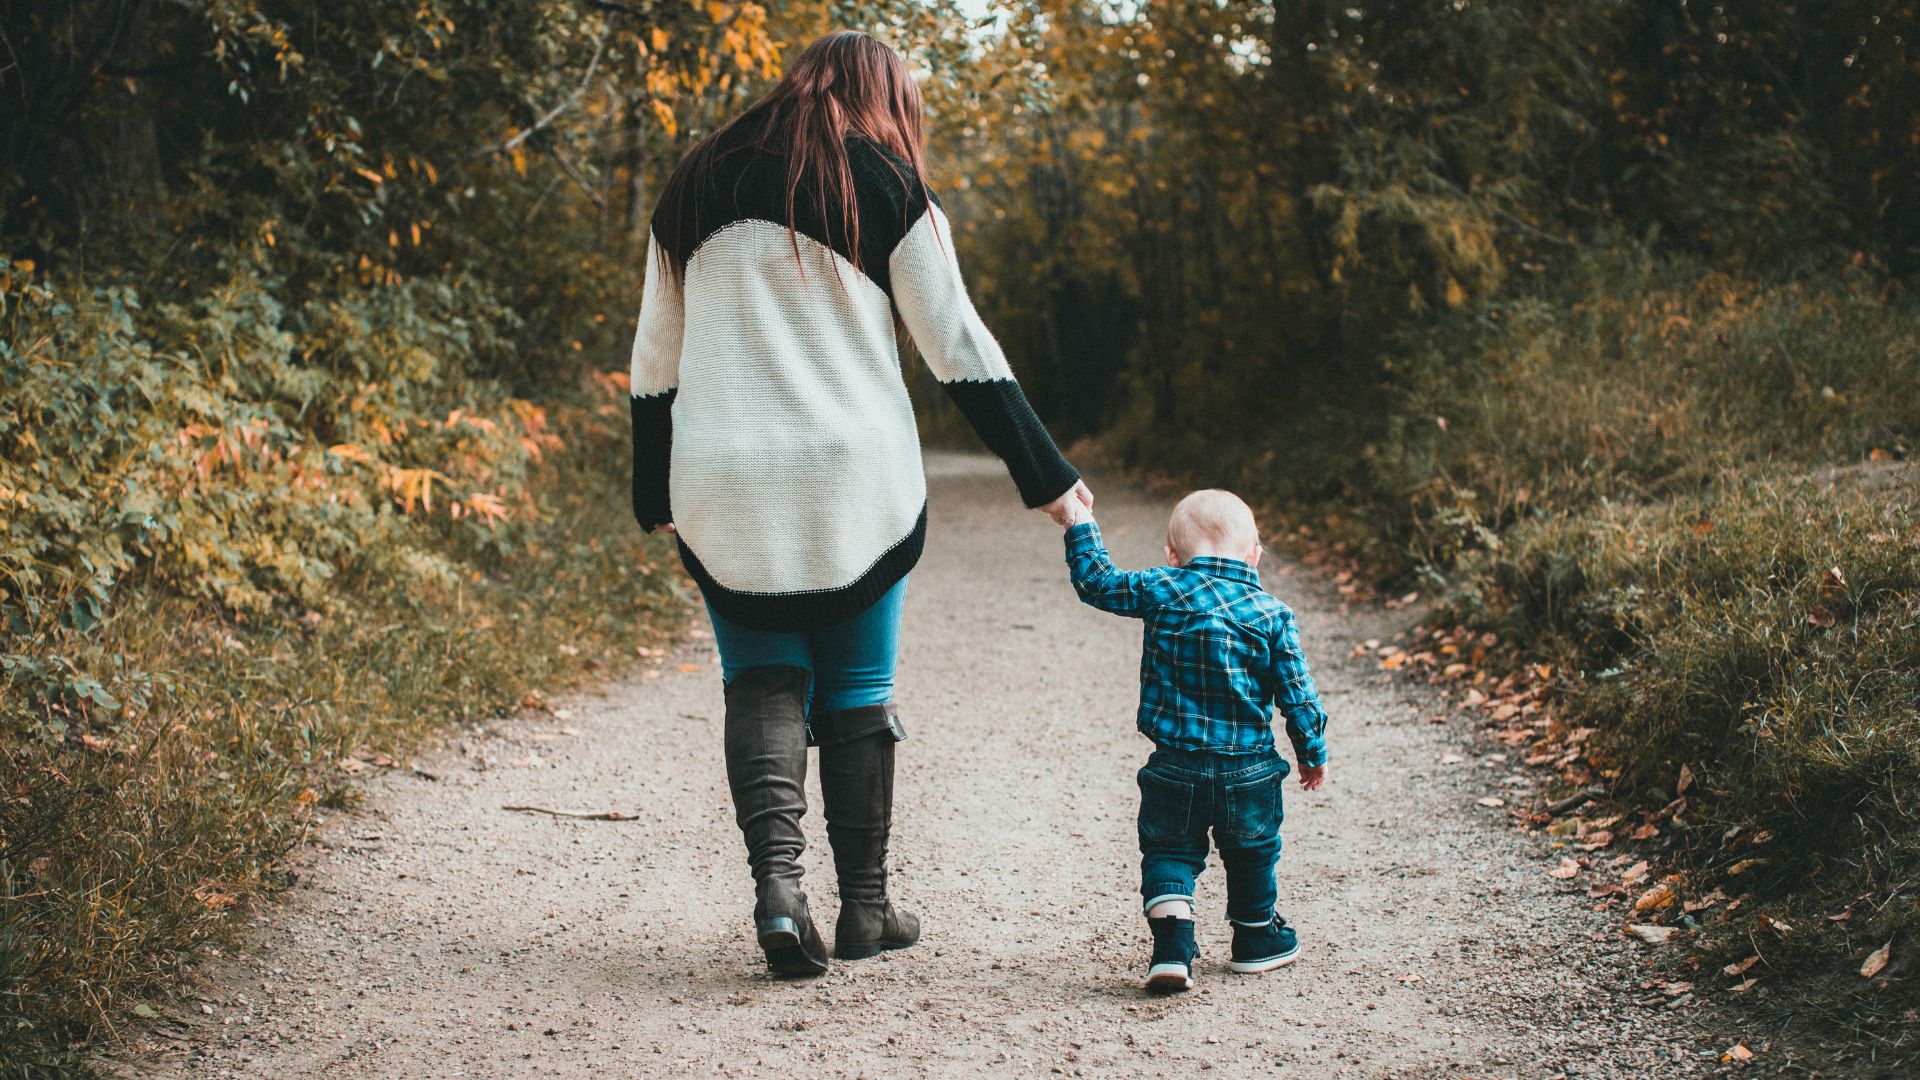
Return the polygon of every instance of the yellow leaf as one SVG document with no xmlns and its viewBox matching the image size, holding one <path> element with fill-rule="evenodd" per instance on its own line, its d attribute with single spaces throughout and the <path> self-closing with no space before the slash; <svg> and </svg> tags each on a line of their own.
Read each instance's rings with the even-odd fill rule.
<svg viewBox="0 0 1920 1080">
<path fill-rule="evenodd" d="M 384 184 L 384 179 L 380 173 L 364 168 L 355 168 L 355 172 L 377 186 Z"/>
<path fill-rule="evenodd" d="M 1450 276 L 1447 278 L 1445 298 L 1447 303 L 1450 307 L 1457 307 L 1465 301 L 1467 295 L 1464 289 L 1457 280 Z"/>
<path fill-rule="evenodd" d="M 677 122 L 672 108 L 662 101 L 656 98 L 649 102 L 649 106 L 657 120 L 670 136 L 677 135 Z"/>
</svg>

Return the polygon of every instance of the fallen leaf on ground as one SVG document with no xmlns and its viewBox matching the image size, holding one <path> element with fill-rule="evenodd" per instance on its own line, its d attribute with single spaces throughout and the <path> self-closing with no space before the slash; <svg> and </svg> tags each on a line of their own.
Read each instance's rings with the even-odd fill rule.
<svg viewBox="0 0 1920 1080">
<path fill-rule="evenodd" d="M 1729 988 L 1730 992 L 1737 993 L 1743 993 L 1751 989 L 1761 981 L 1759 977 L 1755 976 L 1747 979 Z"/>
<path fill-rule="evenodd" d="M 692 672 L 700 670 L 700 665 L 692 663 L 683 663 L 678 665 L 678 670 L 682 672 Z"/>
<path fill-rule="evenodd" d="M 1773 918 L 1772 916 L 1762 915 L 1761 921 L 1776 932 L 1782 934 L 1787 934 L 1792 933 L 1793 929 L 1790 925 L 1781 920 Z"/>
<path fill-rule="evenodd" d="M 1629 924 L 1626 928 L 1626 932 L 1647 944 L 1658 945 L 1667 943 L 1677 931 L 1674 927 L 1645 924 Z"/>
<path fill-rule="evenodd" d="M 1737 1043 L 1722 1055 L 1721 1059 L 1722 1063 L 1730 1061 L 1746 1061 L 1753 1058 L 1753 1053 L 1742 1044 Z"/>
<path fill-rule="evenodd" d="M 1688 900 L 1684 903 L 1684 911 L 1690 914 L 1710 908 L 1728 899 L 1723 890 L 1716 888 L 1704 896 Z"/>
<path fill-rule="evenodd" d="M 1504 799 L 1498 797 L 1488 796 L 1476 800 L 1479 806 L 1491 808 L 1500 807 L 1506 805 Z"/>
<path fill-rule="evenodd" d="M 1647 890 L 1634 904 L 1634 911 L 1637 913 L 1660 909 L 1671 905 L 1677 897 L 1672 883 L 1662 882 Z"/>
<path fill-rule="evenodd" d="M 1761 958 L 1757 953 L 1742 961 L 1728 964 L 1723 969 L 1723 974 L 1729 977 L 1736 977 L 1742 975 L 1757 963 Z"/>
<path fill-rule="evenodd" d="M 1571 879 L 1578 876 L 1580 869 L 1579 865 L 1573 858 L 1563 858 L 1558 866 L 1548 872 L 1548 876 L 1563 880 Z"/>
<path fill-rule="evenodd" d="M 1649 862 L 1642 860 L 1629 867 L 1622 875 L 1622 884 L 1631 885 L 1645 877 L 1649 870 Z"/>
<path fill-rule="evenodd" d="M 1891 939 L 1868 956 L 1859 970 L 1861 976 L 1869 979 L 1877 975 L 1887 967 L 1890 959 Z"/>
<path fill-rule="evenodd" d="M 1659 835 L 1659 827 L 1653 823 L 1647 823 L 1635 830 L 1631 835 L 1631 839 L 1638 841 L 1645 841 L 1653 839 Z"/>
<path fill-rule="evenodd" d="M 1676 785 L 1676 794 L 1684 794 L 1696 779 L 1689 765 L 1683 763 L 1680 769 Z"/>
</svg>

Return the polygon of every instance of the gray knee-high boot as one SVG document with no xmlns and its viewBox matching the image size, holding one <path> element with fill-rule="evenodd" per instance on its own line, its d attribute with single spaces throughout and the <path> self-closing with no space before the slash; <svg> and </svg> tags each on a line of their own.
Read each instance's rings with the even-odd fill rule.
<svg viewBox="0 0 1920 1080">
<path fill-rule="evenodd" d="M 802 871 L 799 859 L 805 845 L 801 822 L 806 810 L 804 783 L 807 764 L 808 737 L 805 713 L 811 676 L 804 668 L 768 665 L 744 671 L 725 686 L 725 759 L 738 824 L 742 831 L 756 885 L 755 923 L 758 938 L 772 972 L 788 975 L 816 975 L 827 970 L 827 952 L 810 915 L 806 897 L 800 886 Z"/>
<path fill-rule="evenodd" d="M 866 958 L 885 950 L 906 948 L 919 940 L 918 918 L 894 906 L 888 897 L 886 858 L 891 824 L 896 743 L 906 738 L 890 703 L 852 709 L 815 717 L 814 733 L 820 747 L 820 771 L 828 838 L 835 858 L 841 903 L 836 929 L 834 956 L 845 961 Z"/>
</svg>

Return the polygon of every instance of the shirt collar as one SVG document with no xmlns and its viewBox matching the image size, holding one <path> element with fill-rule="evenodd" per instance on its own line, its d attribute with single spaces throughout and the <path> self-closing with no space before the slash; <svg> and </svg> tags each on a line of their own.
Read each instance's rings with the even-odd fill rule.
<svg viewBox="0 0 1920 1080">
<path fill-rule="evenodd" d="M 1258 587 L 1260 582 L 1256 568 L 1243 561 L 1217 556 L 1200 556 L 1186 561 L 1181 568 Z"/>
</svg>

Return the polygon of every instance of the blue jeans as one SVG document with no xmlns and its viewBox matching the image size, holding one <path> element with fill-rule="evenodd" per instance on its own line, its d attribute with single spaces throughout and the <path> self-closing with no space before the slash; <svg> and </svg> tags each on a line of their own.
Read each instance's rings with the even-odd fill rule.
<svg viewBox="0 0 1920 1080">
<path fill-rule="evenodd" d="M 1137 775 L 1141 796 L 1138 829 L 1142 858 L 1142 895 L 1146 909 L 1164 900 L 1193 900 L 1196 877 L 1204 870 L 1211 835 L 1226 873 L 1227 917 L 1238 924 L 1263 925 L 1273 917 L 1276 899 L 1275 866 L 1281 850 L 1280 826 L 1283 818 L 1282 787 L 1290 768 L 1276 751 L 1248 754 L 1210 754 L 1157 748 Z"/>
<path fill-rule="evenodd" d="M 837 711 L 888 702 L 892 694 L 907 581 L 904 577 L 869 608 L 846 621 L 818 630 L 798 632 L 769 632 L 742 627 L 708 609 L 721 661 L 723 681 L 728 682 L 747 669 L 774 664 L 806 668 L 812 675 L 810 711 Z"/>
</svg>

